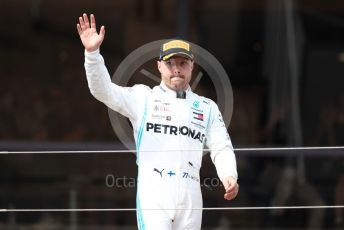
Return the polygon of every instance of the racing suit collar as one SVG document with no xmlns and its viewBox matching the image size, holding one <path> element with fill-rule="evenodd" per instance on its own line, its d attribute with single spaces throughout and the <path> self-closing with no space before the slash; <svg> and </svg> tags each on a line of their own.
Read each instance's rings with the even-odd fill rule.
<svg viewBox="0 0 344 230">
<path fill-rule="evenodd" d="M 159 88 L 166 94 L 171 97 L 176 97 L 176 91 L 172 90 L 166 86 L 164 82 L 161 82 Z M 186 94 L 186 99 L 189 98 L 191 93 L 192 93 L 191 88 L 189 85 L 188 88 L 185 90 Z"/>
</svg>

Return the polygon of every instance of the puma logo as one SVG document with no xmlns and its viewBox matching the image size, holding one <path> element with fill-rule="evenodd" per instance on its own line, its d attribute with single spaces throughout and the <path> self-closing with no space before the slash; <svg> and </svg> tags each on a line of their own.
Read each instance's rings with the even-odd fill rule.
<svg viewBox="0 0 344 230">
<path fill-rule="evenodd" d="M 155 168 L 152 170 L 160 174 L 161 178 L 162 177 L 162 173 L 164 170 L 163 168 L 160 172 L 157 168 Z"/>
</svg>

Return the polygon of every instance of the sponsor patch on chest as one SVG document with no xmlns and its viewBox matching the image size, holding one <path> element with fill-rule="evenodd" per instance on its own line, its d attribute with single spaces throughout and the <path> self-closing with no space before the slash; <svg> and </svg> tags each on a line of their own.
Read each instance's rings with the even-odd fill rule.
<svg viewBox="0 0 344 230">
<path fill-rule="evenodd" d="M 176 127 L 178 126 L 163 124 L 146 122 L 146 131 L 148 132 L 152 132 L 162 134 L 173 135 L 177 136 L 178 135 L 182 135 L 199 141 L 203 143 L 205 136 L 205 134 L 201 132 L 186 126 L 182 126 Z"/>
</svg>

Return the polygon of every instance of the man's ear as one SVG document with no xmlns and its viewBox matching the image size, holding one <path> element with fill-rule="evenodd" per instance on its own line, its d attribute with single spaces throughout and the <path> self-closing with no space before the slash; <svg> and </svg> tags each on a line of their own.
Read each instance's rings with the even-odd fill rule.
<svg viewBox="0 0 344 230">
<path fill-rule="evenodd" d="M 191 68 L 193 71 L 194 65 L 194 60 L 191 60 Z"/>
<path fill-rule="evenodd" d="M 157 61 L 157 67 L 160 73 L 161 73 L 161 65 L 162 65 L 161 61 Z"/>
</svg>

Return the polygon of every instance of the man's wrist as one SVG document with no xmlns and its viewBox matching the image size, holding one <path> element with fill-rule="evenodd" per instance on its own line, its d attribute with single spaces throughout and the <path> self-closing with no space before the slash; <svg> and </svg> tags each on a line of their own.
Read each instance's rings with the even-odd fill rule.
<svg viewBox="0 0 344 230">
<path fill-rule="evenodd" d="M 222 179 L 222 181 L 226 180 L 226 178 L 232 178 L 232 181 L 233 179 L 236 183 L 237 182 L 237 178 L 231 175 L 226 175 L 228 176 L 224 176 Z"/>
<path fill-rule="evenodd" d="M 97 49 L 93 50 L 89 50 L 85 49 L 85 52 L 84 50 L 85 54 L 98 54 L 100 51 L 98 47 Z"/>
</svg>

